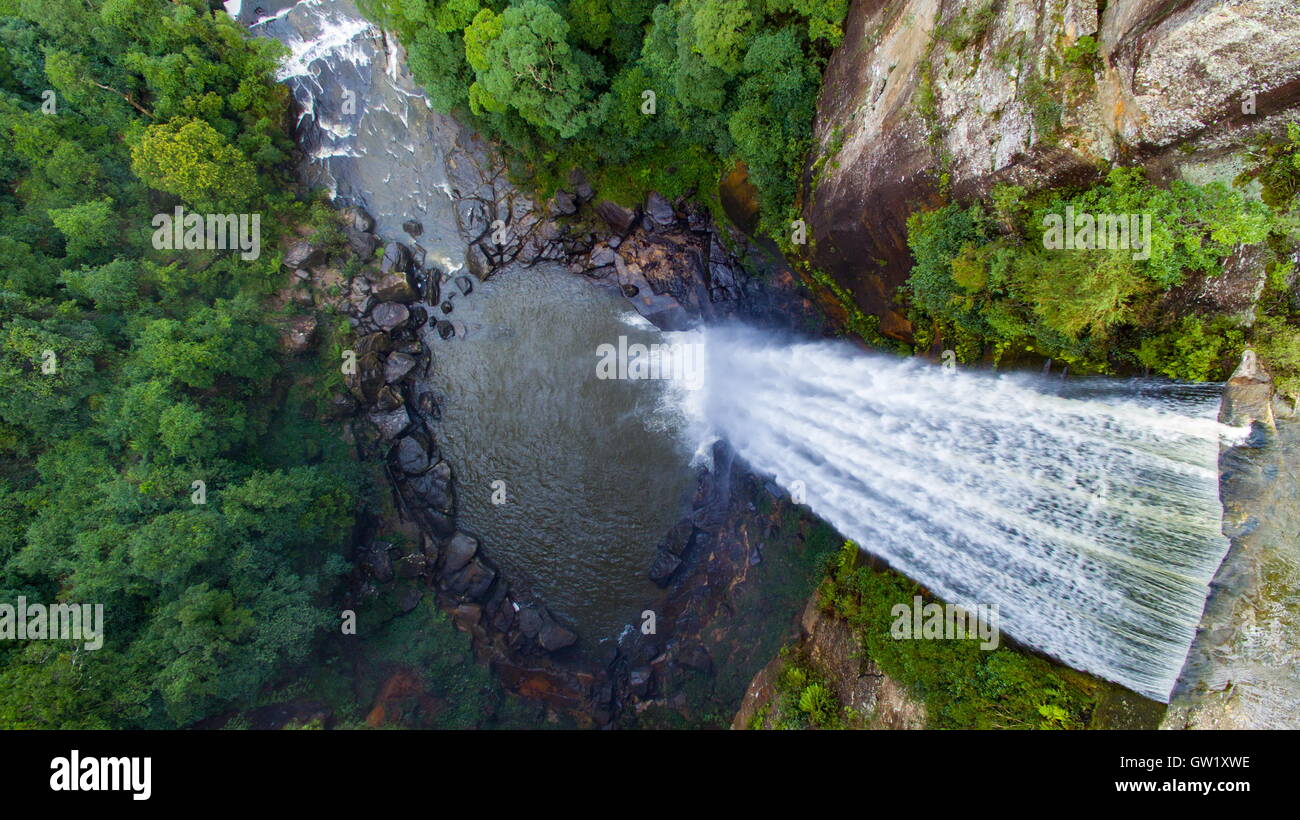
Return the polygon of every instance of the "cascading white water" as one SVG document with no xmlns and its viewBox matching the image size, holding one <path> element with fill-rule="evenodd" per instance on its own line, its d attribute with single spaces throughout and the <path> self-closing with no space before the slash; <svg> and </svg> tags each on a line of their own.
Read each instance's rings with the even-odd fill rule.
<svg viewBox="0 0 1300 820">
<path fill-rule="evenodd" d="M 702 332 L 708 370 L 704 389 L 689 398 L 696 420 L 730 443 L 753 468 L 775 479 L 841 532 L 944 600 L 967 607 L 997 605 L 1003 632 L 1070 665 L 1114 681 L 1156 700 L 1167 701 L 1194 637 L 1211 580 L 1229 545 L 1221 533 L 1217 462 L 1221 437 L 1242 435 L 1214 420 L 1221 387 L 1102 381 L 1070 385 L 1073 395 L 1060 392 L 1061 381 L 939 368 L 827 342 L 782 344 L 744 328 L 712 328 Z"/>
</svg>

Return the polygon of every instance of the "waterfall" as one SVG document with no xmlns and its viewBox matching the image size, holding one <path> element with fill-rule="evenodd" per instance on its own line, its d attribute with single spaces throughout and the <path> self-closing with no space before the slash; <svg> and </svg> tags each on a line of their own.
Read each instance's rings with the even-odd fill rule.
<svg viewBox="0 0 1300 820">
<path fill-rule="evenodd" d="M 712 435 L 726 439 L 757 472 L 769 475 L 847 537 L 943 599 L 973 611 L 977 605 L 997 605 L 1001 630 L 1023 644 L 1159 701 L 1168 701 L 1201 617 L 1211 580 L 1229 545 L 1221 530 L 1217 461 L 1221 438 L 1243 434 L 1215 421 L 1221 386 L 1104 380 L 1058 380 L 953 369 L 861 351 L 838 342 L 780 343 L 750 329 L 714 327 L 700 332 L 707 364 L 705 388 L 689 396 L 690 415 Z"/>
</svg>

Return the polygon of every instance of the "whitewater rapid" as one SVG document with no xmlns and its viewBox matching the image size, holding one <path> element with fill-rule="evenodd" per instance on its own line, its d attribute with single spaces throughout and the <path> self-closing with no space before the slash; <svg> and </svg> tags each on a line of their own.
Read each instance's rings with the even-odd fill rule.
<svg viewBox="0 0 1300 820">
<path fill-rule="evenodd" d="M 767 474 L 847 537 L 943 599 L 970 609 L 996 604 L 1004 633 L 1053 657 L 1163 702 L 1168 700 L 1200 621 L 1209 585 L 1230 544 L 1222 534 L 1217 462 L 1221 441 L 1239 441 L 1245 431 L 1223 426 L 1215 418 L 1222 386 L 1103 380 L 1073 383 L 1065 393 L 1059 380 L 944 368 L 828 342 L 785 343 L 744 328 L 714 328 L 694 333 L 708 366 L 703 388 L 676 392 L 702 452 L 710 440 L 723 437 L 759 474 Z"/>
</svg>

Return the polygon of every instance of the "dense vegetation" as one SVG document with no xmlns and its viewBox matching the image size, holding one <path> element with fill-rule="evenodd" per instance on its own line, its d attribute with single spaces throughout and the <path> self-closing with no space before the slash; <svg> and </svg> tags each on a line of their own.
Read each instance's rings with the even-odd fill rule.
<svg viewBox="0 0 1300 820">
<path fill-rule="evenodd" d="M 798 175 L 810 141 L 816 94 L 826 55 L 840 40 L 847 0 L 605 0 L 440 0 L 430 3 L 372 0 L 362 4 L 369 14 L 397 32 L 407 48 L 412 69 L 437 109 L 457 114 L 504 145 L 519 177 L 545 193 L 561 184 L 573 168 L 584 170 L 602 195 L 630 205 L 652 189 L 671 197 L 693 192 L 712 204 L 720 176 L 737 160 L 744 161 L 759 192 L 767 228 L 780 233 L 794 203 Z"/>
<path fill-rule="evenodd" d="M 1138 168 L 1114 168 L 1102 183 L 1090 188 L 1046 190 L 1031 194 L 1016 186 L 996 186 L 986 200 L 963 207 L 955 203 L 911 216 L 908 241 L 916 260 L 908 284 L 918 344 L 924 350 L 938 333 L 961 361 L 999 360 L 1029 352 L 1053 358 L 1083 372 L 1106 373 L 1144 369 L 1178 380 L 1226 379 L 1247 343 L 1255 346 L 1277 375 L 1283 391 L 1296 396 L 1300 371 L 1293 265 L 1288 261 L 1296 235 L 1297 148 L 1300 136 L 1293 126 L 1287 141 L 1261 140 L 1249 154 L 1239 185 L 1260 179 L 1264 202 L 1220 183 L 1198 185 L 1176 180 L 1166 188 L 1151 183 Z M 1126 249 L 1088 250 L 1047 249 L 1044 242 L 1050 215 L 1064 215 L 1070 207 L 1075 214 L 1151 215 L 1150 255 Z M 1201 296 L 1208 282 L 1223 276 L 1229 260 L 1244 247 L 1264 243 L 1265 291 L 1256 314 L 1229 313 Z"/>
<path fill-rule="evenodd" d="M 358 485 L 340 441 L 310 419 L 314 398 L 278 358 L 265 297 L 280 285 L 279 236 L 321 215 L 289 195 L 286 90 L 271 79 L 279 44 L 249 38 L 229 17 L 196 0 L 0 0 L 0 476 L 0 601 L 103 603 L 107 636 L 98 652 L 65 641 L 0 641 L 0 727 L 185 726 L 252 695 L 309 652 L 323 629 L 339 622 L 327 598 L 345 567 L 340 550 L 350 530 Z M 263 255 L 247 261 L 234 252 L 155 250 L 150 220 L 180 204 L 198 211 L 261 214 Z"/>
<path fill-rule="evenodd" d="M 847 541 L 822 590 L 823 601 L 858 631 L 866 654 L 888 675 L 907 686 L 926 703 L 928 728 L 1021 729 L 1063 729 L 1087 727 L 1096 700 L 1097 682 L 1004 644 L 991 651 L 981 650 L 979 640 L 898 640 L 891 636 L 892 607 L 922 593 L 919 585 L 895 573 L 856 565 L 858 546 Z M 799 691 L 799 705 L 814 725 L 833 726 L 824 690 L 807 695 L 805 687 Z"/>
<path fill-rule="evenodd" d="M 1035 351 L 1086 371 L 1101 372 L 1140 365 L 1172 378 L 1199 380 L 1218 377 L 1235 362 L 1244 340 L 1240 317 L 1218 315 L 1197 305 L 1194 294 L 1204 278 L 1221 275 L 1223 263 L 1240 245 L 1264 242 L 1274 224 L 1267 207 L 1221 184 L 1199 186 L 1177 180 L 1165 189 L 1146 181 L 1140 169 L 1115 168 L 1100 185 L 1080 190 L 1049 190 L 1030 195 L 1016 186 L 995 187 L 988 203 L 978 202 L 966 208 L 953 204 L 911 216 L 908 239 L 916 260 L 909 283 L 923 344 L 937 328 L 962 361 L 975 361 L 990 352 L 996 362 L 1006 352 Z M 1049 216 L 1066 214 L 1069 207 L 1077 214 L 1150 215 L 1150 253 L 1136 252 L 1129 247 L 1093 250 L 1047 249 L 1044 242 Z"/>
<path fill-rule="evenodd" d="M 1288 125 L 1286 137 L 1282 139 L 1260 138 L 1251 145 L 1247 153 L 1247 165 L 1237 183 L 1244 184 L 1257 181 L 1261 188 L 1261 198 L 1275 211 L 1277 222 L 1269 241 L 1272 257 L 1251 333 L 1251 342 L 1272 373 L 1278 390 L 1295 401 L 1300 401 L 1300 289 L 1297 285 L 1296 249 L 1300 242 L 1300 122 Z"/>
</svg>

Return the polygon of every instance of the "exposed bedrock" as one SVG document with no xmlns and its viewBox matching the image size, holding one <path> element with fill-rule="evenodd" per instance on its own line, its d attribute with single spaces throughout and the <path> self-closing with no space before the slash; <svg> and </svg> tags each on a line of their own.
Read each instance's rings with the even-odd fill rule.
<svg viewBox="0 0 1300 820">
<path fill-rule="evenodd" d="M 914 210 L 937 203 L 944 183 L 959 200 L 981 195 L 999 181 L 1034 187 L 1092 180 L 1101 161 L 1142 160 L 1160 174 L 1193 174 L 1238 149 L 1254 132 L 1280 132 L 1286 119 L 1300 113 L 1300 8 L 1291 0 L 1115 0 L 1099 16 L 1097 0 L 999 0 L 986 17 L 976 13 L 985 5 L 967 0 L 855 0 L 846 19 L 844 44 L 831 57 L 819 99 L 814 145 L 805 179 L 803 217 L 809 226 L 809 260 L 850 292 L 862 310 L 881 316 L 884 333 L 906 340 L 911 330 L 892 297 L 908 276 L 912 260 L 906 244 L 906 217 Z M 1067 52 L 1085 35 L 1098 42 L 1096 70 L 1069 59 Z"/>
</svg>

